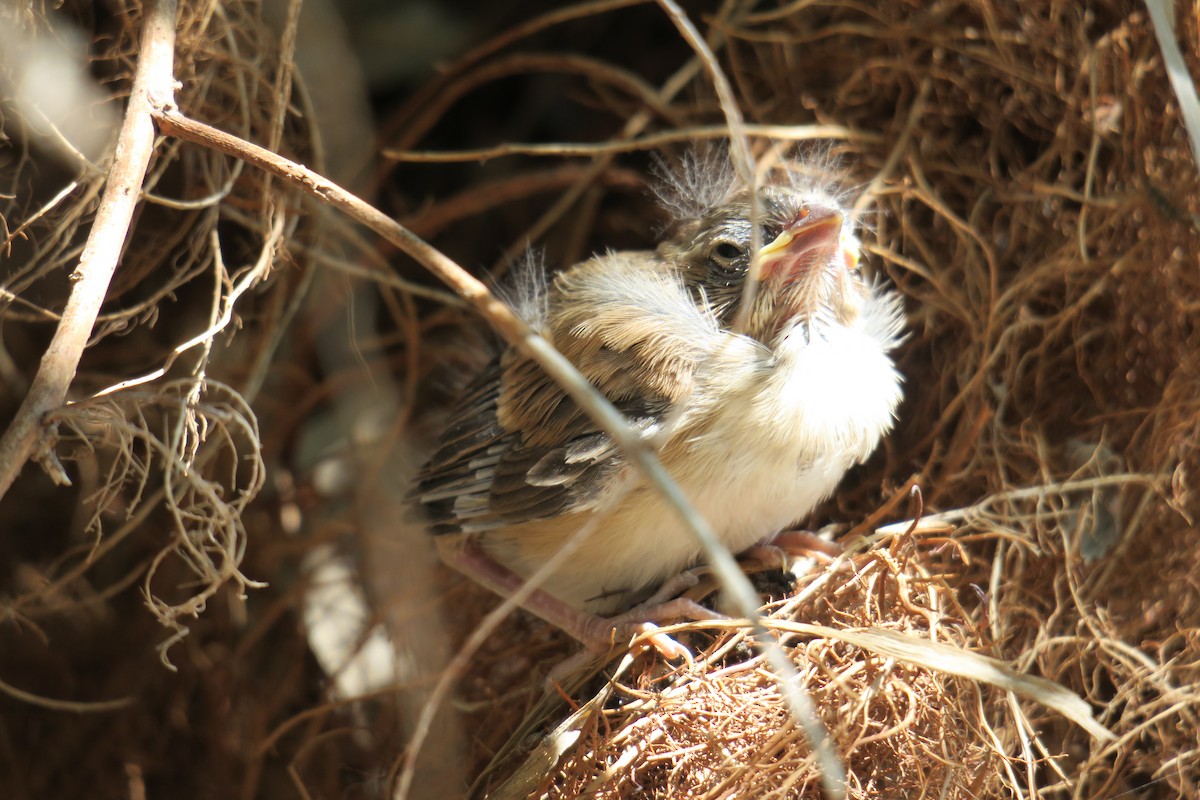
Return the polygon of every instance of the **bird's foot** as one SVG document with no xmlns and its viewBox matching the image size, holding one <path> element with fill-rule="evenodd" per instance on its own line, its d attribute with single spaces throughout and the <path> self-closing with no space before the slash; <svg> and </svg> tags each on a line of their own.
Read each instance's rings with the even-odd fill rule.
<svg viewBox="0 0 1200 800">
<path fill-rule="evenodd" d="M 438 539 L 439 551 L 445 562 L 502 596 L 510 597 L 522 590 L 527 595 L 521 605 L 527 610 L 564 631 L 582 643 L 591 656 L 609 652 L 617 644 L 631 640 L 636 635 L 645 635 L 645 643 L 668 659 L 692 658 L 688 650 L 666 634 L 656 633 L 658 623 L 683 619 L 710 619 L 723 617 L 691 600 L 677 595 L 699 581 L 694 573 L 685 572 L 669 580 L 650 598 L 630 611 L 611 617 L 603 617 L 585 612 L 540 589 L 529 590 L 524 579 L 492 558 L 471 540 L 454 542 L 448 539 Z"/>
<path fill-rule="evenodd" d="M 585 633 L 589 641 L 584 642 L 592 652 L 607 651 L 616 643 L 628 640 L 635 635 L 640 636 L 645 646 L 651 647 L 666 659 L 673 660 L 682 659 L 690 663 L 693 659 L 691 652 L 669 635 L 658 631 L 659 624 L 681 620 L 725 619 L 724 616 L 688 598 L 676 597 L 665 601 L 659 598 L 665 593 L 661 589 L 651 599 L 622 614 L 610 617 L 592 616 Z M 696 584 L 694 578 L 682 588 Z M 674 595 L 682 590 L 676 584 Z"/>
<path fill-rule="evenodd" d="M 724 616 L 687 598 L 674 597 L 670 590 L 676 593 L 696 584 L 697 578 L 690 573 L 682 573 L 669 581 L 650 599 L 627 612 L 611 617 L 591 616 L 583 630 L 571 634 L 584 643 L 585 649 L 555 666 L 547 677 L 548 684 L 563 683 L 567 677 L 608 655 L 616 644 L 634 639 L 639 650 L 652 649 L 669 661 L 681 660 L 690 665 L 695 661 L 690 650 L 670 635 L 659 630 L 658 624 L 677 620 L 724 619 Z"/>
<path fill-rule="evenodd" d="M 799 530 L 786 530 L 778 533 L 766 542 L 751 547 L 739 554 L 739 559 L 787 568 L 789 558 L 802 555 L 810 555 L 816 553 L 831 557 L 835 557 L 842 554 L 843 550 L 839 545 L 810 532 Z"/>
</svg>

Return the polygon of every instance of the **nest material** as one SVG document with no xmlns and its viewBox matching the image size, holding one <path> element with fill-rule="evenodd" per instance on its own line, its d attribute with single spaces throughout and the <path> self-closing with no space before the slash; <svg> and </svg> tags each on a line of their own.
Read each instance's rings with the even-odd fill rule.
<svg viewBox="0 0 1200 800">
<path fill-rule="evenodd" d="M 989 685 L 811 633 L 787 641 L 847 772 L 850 796 L 1200 796 L 1200 590 L 1195 579 L 1200 367 L 1197 171 L 1148 18 L 1140 2 L 950 3 L 800 3 L 765 12 L 747 4 L 689 13 L 711 33 L 749 123 L 821 125 L 851 184 L 862 186 L 868 260 L 905 294 L 912 334 L 900 357 L 908 395 L 895 436 L 812 520 L 849 529 L 847 557 L 814 565 L 774 613 L 836 629 L 879 628 L 979 652 L 1083 695 L 1117 740 L 1105 745 L 1045 706 Z M 42 465 L 68 489 L 29 467 L 0 506 L 0 681 L 1 769 L 17 797 L 45 793 L 238 793 L 386 794 L 441 665 L 495 601 L 471 587 L 428 579 L 423 538 L 395 532 L 394 477 L 409 466 L 394 446 L 425 429 L 404 423 L 452 389 L 438 374 L 471 368 L 459 340 L 471 323 L 405 264 L 385 271 L 380 249 L 258 171 L 195 145 L 161 142 L 133 231 L 75 382 Z M 379 105 L 390 161 L 374 175 L 383 206 L 467 264 L 542 241 L 551 264 L 569 263 L 597 247 L 645 246 L 650 205 L 635 180 L 646 164 L 639 136 L 674 151 L 722 121 L 712 89 L 659 9 L 584 9 L 513 24 L 512 33 L 450 65 L 397 108 Z M 679 633 L 697 649 L 698 666 L 669 672 L 645 656 L 574 695 L 580 711 L 536 699 L 546 666 L 572 649 L 558 634 L 518 615 L 484 644 L 417 761 L 416 796 L 448 796 L 472 781 L 495 796 L 630 797 L 819 796 L 819 768 L 742 635 L 696 624 Z M 54 132 L 21 105 L 5 102 L 8 176 L 3 194 L 3 413 L 14 414 L 71 286 L 68 281 L 104 178 L 77 153 L 49 155 Z M 291 64 L 291 27 L 266 23 L 246 4 L 182 5 L 175 61 L 184 113 L 321 167 L 320 98 Z M 305 652 L 317 646 L 297 621 L 313 595 L 300 564 L 328 544 L 368 554 L 355 575 L 401 653 L 395 687 L 350 704 Z M 128 93 L 142 16 L 138 3 L 67 10 L 86 33 L 91 75 L 118 96 Z M 565 141 L 612 142 L 593 162 L 498 157 L 486 165 L 412 164 L 414 148 L 449 150 L 546 139 L 547 130 Z M 913 475 L 923 491 L 926 526 L 874 530 L 913 513 L 894 498 Z M 1177 35 L 1196 74 L 1197 16 L 1181 10 Z M 77 703 L 78 721 L 46 698 L 128 699 L 120 709 Z M 42 11 L 8 13 L 28 36 L 51 30 Z M 166 640 L 177 675 L 162 669 L 154 651 Z M 503 110 L 480 100 L 480 89 L 502 92 Z"/>
<path fill-rule="evenodd" d="M 718 638 L 699 666 L 633 687 L 618 679 L 614 693 L 625 702 L 605 710 L 584 732 L 547 794 L 551 797 L 710 796 L 807 796 L 820 791 L 820 769 L 800 729 L 787 717 L 775 679 L 759 658 L 750 658 L 741 634 Z M 782 635 L 781 642 L 788 648 L 848 771 L 850 796 L 915 796 L 937 787 L 947 796 L 987 796 L 1003 784 L 1005 759 L 995 746 L 987 720 L 1005 717 L 1003 695 L 982 690 L 971 681 L 882 656 L 836 639 Z M 908 539 L 908 558 L 897 559 L 886 547 L 813 573 L 814 583 L 797 593 L 798 599 L 773 603 L 769 622 L 790 618 L 840 628 L 861 627 L 938 640 L 960 647 L 990 649 L 986 633 L 971 628 L 945 579 L 963 573 L 962 562 L 915 549 Z M 950 569 L 937 577 L 913 574 L 939 562 Z"/>
</svg>

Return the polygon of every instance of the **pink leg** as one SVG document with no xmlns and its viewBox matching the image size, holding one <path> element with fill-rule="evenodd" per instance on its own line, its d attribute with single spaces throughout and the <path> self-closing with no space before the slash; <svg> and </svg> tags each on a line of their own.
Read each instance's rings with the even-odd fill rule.
<svg viewBox="0 0 1200 800">
<path fill-rule="evenodd" d="M 768 547 L 774 547 L 788 554 L 792 555 L 815 551 L 833 557 L 843 554 L 843 548 L 836 544 L 809 532 L 797 530 L 786 530 L 778 533 L 764 544 Z"/>
<path fill-rule="evenodd" d="M 722 618 L 718 614 L 684 597 L 663 602 L 662 589 L 651 600 L 654 604 L 641 604 L 625 614 L 606 618 L 583 612 L 541 589 L 534 589 L 521 606 L 527 610 L 564 631 L 593 651 L 608 651 L 616 638 L 651 629 L 650 623 L 683 618 L 699 619 Z M 472 539 L 456 540 L 438 536 L 438 550 L 444 562 L 503 597 L 510 597 L 525 586 L 525 579 L 498 562 L 482 550 Z M 651 644 L 666 658 L 691 657 L 688 651 L 665 634 L 656 634 L 648 638 Z M 674 588 L 685 580 L 673 579 L 664 586 Z"/>
</svg>

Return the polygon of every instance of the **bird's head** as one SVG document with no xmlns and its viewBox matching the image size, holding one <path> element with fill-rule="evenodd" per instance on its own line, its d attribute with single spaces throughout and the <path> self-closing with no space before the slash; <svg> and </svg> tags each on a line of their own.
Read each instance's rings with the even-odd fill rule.
<svg viewBox="0 0 1200 800">
<path fill-rule="evenodd" d="M 833 199 L 783 186 L 769 185 L 758 189 L 759 250 L 754 253 L 753 220 L 749 191 L 743 190 L 696 217 L 677 220 L 658 249 L 662 256 L 678 265 L 684 280 L 699 301 L 709 306 L 726 327 L 741 319 L 744 332 L 769 346 L 801 324 L 809 334 L 824 324 L 849 324 L 855 317 L 866 287 L 858 269 L 859 243 L 847 212 Z M 747 280 L 753 278 L 757 283 L 748 308 L 743 310 Z"/>
</svg>

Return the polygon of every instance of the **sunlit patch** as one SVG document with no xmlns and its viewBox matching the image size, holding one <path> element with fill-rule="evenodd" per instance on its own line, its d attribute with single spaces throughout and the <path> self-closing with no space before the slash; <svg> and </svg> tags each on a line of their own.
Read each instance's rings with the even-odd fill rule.
<svg viewBox="0 0 1200 800">
<path fill-rule="evenodd" d="M 841 246 L 841 251 L 847 271 L 855 271 L 859 268 L 860 262 L 860 252 L 856 241 L 847 241 L 844 236 Z"/>
</svg>

